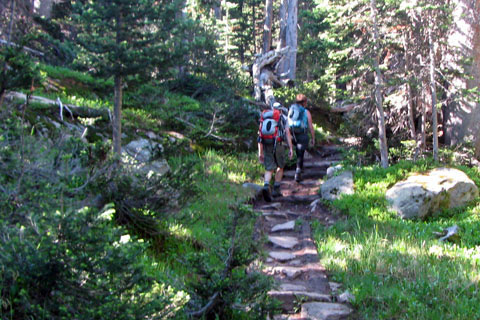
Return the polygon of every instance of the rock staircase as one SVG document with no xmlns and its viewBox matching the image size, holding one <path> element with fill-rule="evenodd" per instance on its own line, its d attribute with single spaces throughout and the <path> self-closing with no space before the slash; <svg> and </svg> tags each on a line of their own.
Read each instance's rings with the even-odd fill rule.
<svg viewBox="0 0 480 320">
<path fill-rule="evenodd" d="M 264 248 L 266 255 L 263 265 L 262 272 L 274 278 L 276 286 L 268 294 L 281 302 L 282 314 L 273 316 L 273 320 L 300 319 L 306 320 L 311 319 L 331 320 L 338 319 L 354 319 L 352 308 L 346 303 L 339 303 L 337 293 L 339 285 L 329 281 L 325 269 L 319 262 L 318 253 L 312 237 L 310 226 L 310 221 L 317 220 L 326 225 L 333 223 L 334 219 L 330 213 L 317 201 L 320 197 L 318 191 L 321 183 L 320 179 L 325 175 L 327 168 L 339 160 L 340 156 L 337 147 L 321 147 L 315 154 L 308 154 L 305 159 L 303 179 L 299 184 L 293 180 L 294 170 L 286 171 L 281 187 L 282 197 L 276 198 L 270 203 L 266 203 L 263 199 L 259 199 L 255 202 L 254 209 L 263 213 L 257 224 L 258 235 L 267 239 Z"/>
</svg>

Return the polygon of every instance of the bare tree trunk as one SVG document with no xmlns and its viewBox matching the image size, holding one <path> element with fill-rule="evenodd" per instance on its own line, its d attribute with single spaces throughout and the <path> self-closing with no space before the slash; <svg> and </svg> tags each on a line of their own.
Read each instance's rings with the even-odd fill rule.
<svg viewBox="0 0 480 320">
<path fill-rule="evenodd" d="M 405 53 L 405 67 L 406 85 L 408 104 L 407 110 L 408 116 L 408 120 L 411 138 L 416 141 L 416 133 L 414 121 L 414 110 L 412 92 L 411 83 L 410 85 L 411 78 L 410 73 L 412 69 L 411 68 L 409 52 L 406 32 L 403 35 L 403 42 Z"/>
<path fill-rule="evenodd" d="M 430 61 L 430 86 L 432 105 L 432 121 L 433 143 L 433 153 L 434 161 L 438 161 L 438 134 L 437 113 L 437 106 L 436 108 L 437 101 L 436 97 L 435 74 L 435 67 L 434 50 L 434 46 L 432 30 L 432 26 L 430 25 L 428 32 L 429 51 Z"/>
<path fill-rule="evenodd" d="M 122 87 L 123 80 L 121 76 L 116 75 L 114 80 L 115 84 L 114 93 L 114 103 L 113 126 L 113 148 L 115 153 L 119 155 L 121 154 L 121 115 L 123 90 Z"/>
<path fill-rule="evenodd" d="M 46 18 L 50 18 L 53 5 L 53 0 L 41 0 L 40 2 L 39 0 L 38 14 Z"/>
<path fill-rule="evenodd" d="M 284 69 L 282 73 L 287 73 L 287 78 L 291 80 L 295 80 L 296 74 L 296 64 L 297 42 L 297 33 L 298 11 L 298 0 L 289 0 L 288 3 L 287 17 L 286 32 L 286 44 L 290 49 L 286 56 L 285 64 Z"/>
<path fill-rule="evenodd" d="M 10 9 L 10 19 L 9 24 L 7 38 L 7 40 L 10 44 L 12 35 L 14 21 L 15 15 L 14 16 L 15 6 L 15 0 L 11 0 Z"/>
<path fill-rule="evenodd" d="M 477 132 L 475 144 L 475 148 L 474 153 L 475 157 L 477 160 L 480 159 L 480 130 L 477 131 Z"/>
<path fill-rule="evenodd" d="M 272 43 L 272 32 L 273 10 L 273 0 L 266 0 L 265 9 L 265 17 L 263 35 L 263 41 L 262 54 L 267 52 L 271 49 Z"/>
<path fill-rule="evenodd" d="M 252 53 L 253 52 L 258 52 L 257 48 L 257 44 L 256 40 L 257 38 L 256 29 L 256 5 L 254 4 L 252 8 L 252 16 L 253 34 L 252 36 L 253 40 L 253 45 L 254 45 Z"/>
<path fill-rule="evenodd" d="M 422 91 L 419 98 L 420 99 L 421 107 L 421 115 L 422 113 L 421 120 L 421 139 L 420 148 L 422 152 L 424 152 L 426 148 L 426 120 L 427 122 L 426 108 L 423 89 Z"/>
<path fill-rule="evenodd" d="M 113 132 L 113 151 L 120 156 L 121 154 L 121 116 L 123 97 L 122 87 L 123 85 L 123 77 L 119 74 L 115 74 L 114 79 L 114 103 L 113 126 L 112 130 Z M 124 39 L 122 31 L 123 25 L 123 17 L 120 12 L 116 20 L 116 41 L 119 45 Z"/>
<path fill-rule="evenodd" d="M 375 76 L 375 99 L 377 110 L 378 123 L 379 135 L 380 146 L 381 160 L 381 164 L 383 168 L 388 168 L 388 149 L 386 137 L 385 127 L 385 123 L 383 107 L 382 90 L 382 77 L 379 65 L 379 56 L 380 50 L 377 22 L 376 0 L 371 0 L 370 4 L 371 6 L 371 15 L 373 23 L 373 34 L 375 45 L 375 56 L 374 60 Z"/>
<path fill-rule="evenodd" d="M 279 37 L 277 45 L 277 50 L 279 50 L 282 48 L 286 47 L 286 32 L 287 18 L 287 14 L 288 0 L 282 0 L 282 3 L 279 10 L 279 25 L 280 23 Z"/>
</svg>

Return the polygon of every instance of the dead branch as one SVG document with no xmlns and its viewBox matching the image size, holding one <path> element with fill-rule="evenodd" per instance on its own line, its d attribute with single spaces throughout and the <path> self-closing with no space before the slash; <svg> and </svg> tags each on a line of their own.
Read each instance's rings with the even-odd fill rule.
<svg viewBox="0 0 480 320">
<path fill-rule="evenodd" d="M 22 49 L 33 54 L 44 57 L 44 53 L 30 48 L 25 46 L 23 46 Z M 2 45 L 18 47 L 20 46 L 16 44 L 15 43 L 0 39 L 0 44 Z"/>
<path fill-rule="evenodd" d="M 330 111 L 335 113 L 339 113 L 348 112 L 352 110 L 355 106 L 355 104 L 348 104 L 350 105 L 345 105 L 337 107 L 331 108 Z"/>
<path fill-rule="evenodd" d="M 232 138 L 223 137 L 210 133 L 209 132 L 209 131 L 204 130 L 193 124 L 179 117 L 175 117 L 175 119 L 189 126 L 205 133 L 207 135 L 204 137 L 209 136 L 210 136 L 218 140 L 226 142 L 233 142 L 236 141 Z"/>
</svg>

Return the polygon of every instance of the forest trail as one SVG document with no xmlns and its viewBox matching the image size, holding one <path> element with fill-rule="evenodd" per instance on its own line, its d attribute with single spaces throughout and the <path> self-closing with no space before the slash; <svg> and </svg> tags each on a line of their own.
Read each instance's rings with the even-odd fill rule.
<svg viewBox="0 0 480 320">
<path fill-rule="evenodd" d="M 268 203 L 261 197 L 254 202 L 254 209 L 262 213 L 257 223 L 257 236 L 267 240 L 263 248 L 265 252 L 262 268 L 262 272 L 274 278 L 276 286 L 268 294 L 281 301 L 282 309 L 282 314 L 274 316 L 273 320 L 302 319 L 352 319 L 353 310 L 346 304 L 336 302 L 338 285 L 329 281 L 325 268 L 320 264 L 317 249 L 313 239 L 310 223 L 315 220 L 325 225 L 334 224 L 335 217 L 321 204 L 319 192 L 321 180 L 326 174 L 327 168 L 340 159 L 340 152 L 337 146 L 323 146 L 311 153 L 307 152 L 305 157 L 303 179 L 299 184 L 294 179 L 294 171 L 286 168 L 281 187 L 282 197 L 275 198 L 272 202 Z"/>
</svg>

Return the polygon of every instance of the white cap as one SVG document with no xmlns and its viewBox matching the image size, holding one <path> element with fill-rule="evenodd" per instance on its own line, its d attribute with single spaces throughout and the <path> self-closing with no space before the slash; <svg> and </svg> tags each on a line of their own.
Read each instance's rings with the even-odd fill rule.
<svg viewBox="0 0 480 320">
<path fill-rule="evenodd" d="M 274 102 L 273 104 L 273 108 L 280 108 L 281 106 L 282 105 L 278 102 Z"/>
</svg>

